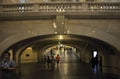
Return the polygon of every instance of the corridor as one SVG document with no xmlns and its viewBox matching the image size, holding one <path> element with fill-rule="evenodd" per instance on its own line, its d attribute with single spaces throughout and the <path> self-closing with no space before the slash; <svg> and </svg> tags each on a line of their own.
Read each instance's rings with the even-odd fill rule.
<svg viewBox="0 0 120 79">
<path fill-rule="evenodd" d="M 98 72 L 97 73 L 93 72 L 93 71 L 90 65 L 89 64 L 81 63 L 60 63 L 58 67 L 55 64 L 54 70 L 53 67 L 50 66 L 49 68 L 45 65 L 43 64 L 31 63 L 29 64 L 23 64 L 21 70 L 21 76 L 18 78 L 23 79 L 119 79 L 114 77 L 116 76 L 110 75 L 109 75 Z"/>
<path fill-rule="evenodd" d="M 64 53 L 62 52 L 59 53 L 60 57 L 60 62 L 58 65 L 57 62 L 53 60 L 52 62 L 48 64 L 47 62 L 42 62 L 42 61 L 38 63 L 37 62 L 31 63 L 25 63 L 21 64 L 21 75 L 16 79 L 20 78 L 18 79 L 118 79 L 117 76 L 115 76 L 111 74 L 106 74 L 100 71 L 99 67 L 96 68 L 95 66 L 94 70 L 91 65 L 90 61 L 89 59 L 89 63 L 82 62 L 76 57 L 78 57 L 77 54 L 78 53 L 70 52 L 70 49 L 69 52 Z M 46 53 L 47 55 L 50 53 Z"/>
<path fill-rule="evenodd" d="M 0 0 L 0 79 L 13 79 L 15 72 L 15 79 L 120 79 L 120 0 Z"/>
</svg>

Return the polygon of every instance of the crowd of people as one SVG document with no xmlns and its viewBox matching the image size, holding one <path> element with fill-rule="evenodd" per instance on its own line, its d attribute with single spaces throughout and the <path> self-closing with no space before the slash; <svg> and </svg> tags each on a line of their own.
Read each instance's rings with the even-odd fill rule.
<svg viewBox="0 0 120 79">
<path fill-rule="evenodd" d="M 0 79 L 14 79 L 15 75 L 16 65 L 14 60 L 10 59 L 10 55 L 11 56 L 9 52 L 8 52 L 6 53 L 5 53 L 4 57 L 0 64 L 0 73 L 1 71 Z M 52 53 L 49 55 L 44 55 L 42 59 L 42 61 L 49 69 L 51 67 L 53 70 L 55 68 L 55 64 L 58 68 L 60 61 L 61 58 L 59 54 L 56 55 Z M 97 54 L 96 57 L 92 57 L 90 61 L 92 67 L 94 72 L 98 70 L 98 67 L 101 72 L 102 70 L 102 56 L 99 57 L 99 59 Z"/>
<path fill-rule="evenodd" d="M 44 55 L 43 59 L 42 59 L 44 64 L 47 64 L 48 67 L 50 67 L 50 65 L 53 66 L 56 64 L 58 67 L 60 60 L 60 55 L 58 54 L 55 56 L 51 55 L 53 56 L 46 56 Z"/>
</svg>

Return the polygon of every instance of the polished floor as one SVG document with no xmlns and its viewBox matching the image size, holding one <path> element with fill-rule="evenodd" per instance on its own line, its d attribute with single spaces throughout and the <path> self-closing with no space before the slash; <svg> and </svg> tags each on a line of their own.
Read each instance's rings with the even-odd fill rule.
<svg viewBox="0 0 120 79">
<path fill-rule="evenodd" d="M 77 55 L 73 53 L 66 53 L 65 55 L 63 54 L 61 55 L 60 53 L 61 57 L 61 60 L 58 66 L 57 64 L 54 60 L 54 63 L 50 63 L 49 65 L 46 63 L 45 62 L 41 63 L 37 64 L 39 63 L 33 63 L 21 64 L 21 66 L 20 70 L 17 70 L 20 68 L 16 68 L 18 69 L 16 70 L 21 72 L 19 74 L 17 71 L 16 78 L 14 79 L 120 79 L 116 77 L 118 76 L 114 76 L 113 74 L 106 74 L 99 71 L 95 69 L 93 70 L 90 64 L 88 64 L 80 62 L 78 55 Z"/>
<path fill-rule="evenodd" d="M 61 57 L 61 60 L 58 66 L 56 63 L 57 62 L 51 63 L 49 65 L 46 63 L 33 63 L 21 64 L 20 73 L 17 72 L 16 77 L 16 79 L 120 79 L 116 77 L 118 76 L 114 76 L 113 74 L 106 74 L 99 71 L 95 69 L 93 70 L 90 64 L 88 64 L 80 62 L 78 55 L 77 55 L 73 53 L 67 53 L 64 55 L 65 54 L 61 55 L 60 53 Z M 17 71 L 19 71 L 19 68 L 17 68 Z"/>
<path fill-rule="evenodd" d="M 114 76 L 106 74 L 100 73 L 102 72 L 93 71 L 89 64 L 81 63 L 61 63 L 57 66 L 56 64 L 50 64 L 49 66 L 46 64 L 39 64 L 35 63 L 32 63 L 28 64 L 22 64 L 21 69 L 21 75 L 17 75 L 17 79 L 19 78 L 20 79 L 119 79 Z"/>
</svg>

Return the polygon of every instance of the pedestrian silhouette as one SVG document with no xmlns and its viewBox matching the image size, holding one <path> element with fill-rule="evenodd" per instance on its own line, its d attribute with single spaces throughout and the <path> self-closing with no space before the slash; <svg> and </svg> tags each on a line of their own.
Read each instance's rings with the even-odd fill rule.
<svg viewBox="0 0 120 79">
<path fill-rule="evenodd" d="M 57 65 L 58 65 L 60 61 L 60 58 L 59 53 L 56 57 L 56 59 Z"/>
<path fill-rule="evenodd" d="M 47 63 L 48 69 L 50 66 L 51 61 L 49 56 L 47 56 Z"/>
</svg>

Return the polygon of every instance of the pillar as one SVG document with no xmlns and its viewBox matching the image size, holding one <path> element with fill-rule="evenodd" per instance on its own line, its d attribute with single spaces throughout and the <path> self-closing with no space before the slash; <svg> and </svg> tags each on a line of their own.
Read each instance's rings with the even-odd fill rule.
<svg viewBox="0 0 120 79">
<path fill-rule="evenodd" d="M 64 14 L 61 12 L 60 11 L 56 17 L 56 21 L 57 29 L 57 34 L 64 34 L 65 32 L 65 23 Z"/>
</svg>

